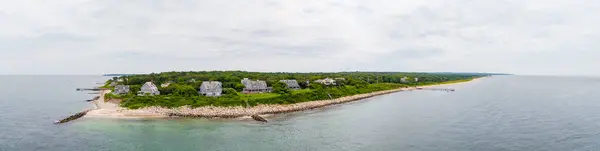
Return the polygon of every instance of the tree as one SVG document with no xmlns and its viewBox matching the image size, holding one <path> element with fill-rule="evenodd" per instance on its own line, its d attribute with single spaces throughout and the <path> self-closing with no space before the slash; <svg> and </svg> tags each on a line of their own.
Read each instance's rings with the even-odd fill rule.
<svg viewBox="0 0 600 151">
<path fill-rule="evenodd" d="M 177 86 L 177 84 L 170 84 L 169 86 L 165 87 L 160 87 L 158 88 L 161 94 L 162 95 L 166 95 L 173 94 L 174 91 Z"/>
<path fill-rule="evenodd" d="M 229 88 L 225 88 L 224 90 L 223 88 L 223 93 L 222 97 L 223 97 L 231 99 L 240 100 L 240 97 L 235 89 Z"/>
<path fill-rule="evenodd" d="M 141 86 L 139 85 L 130 85 L 130 93 L 138 93 L 136 92 L 141 91 Z"/>
<path fill-rule="evenodd" d="M 237 83 L 235 86 L 235 90 L 238 91 L 242 91 L 245 87 L 246 86 L 240 83 Z"/>
<path fill-rule="evenodd" d="M 369 83 L 363 80 L 357 79 L 348 79 L 347 84 L 350 85 L 358 87 L 362 87 L 368 85 Z"/>
<path fill-rule="evenodd" d="M 283 94 L 290 93 L 290 92 L 289 88 L 288 88 L 286 83 L 280 82 L 276 82 L 272 84 L 273 91 L 274 93 Z"/>
<path fill-rule="evenodd" d="M 237 91 L 234 89 L 230 88 L 226 88 L 224 89 L 223 90 L 223 94 L 228 95 L 234 94 L 232 95 L 237 95 Z"/>
<path fill-rule="evenodd" d="M 298 81 L 299 86 L 303 89 L 310 87 L 309 86 L 309 84 L 305 81 Z"/>
<path fill-rule="evenodd" d="M 319 90 L 324 89 L 324 85 L 320 83 L 316 83 L 312 82 L 314 83 L 310 83 L 309 87 L 310 89 Z"/>
<path fill-rule="evenodd" d="M 177 85 L 173 91 L 174 96 L 175 95 L 182 96 L 195 96 L 199 95 L 195 88 L 191 86 L 187 85 Z"/>
</svg>

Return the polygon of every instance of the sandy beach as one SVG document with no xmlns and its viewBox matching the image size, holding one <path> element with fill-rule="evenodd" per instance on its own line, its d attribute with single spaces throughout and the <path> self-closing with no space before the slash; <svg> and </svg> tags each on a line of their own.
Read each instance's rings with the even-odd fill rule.
<svg viewBox="0 0 600 151">
<path fill-rule="evenodd" d="M 149 107 L 138 109 L 130 109 L 119 107 L 120 106 L 112 101 L 104 102 L 104 95 L 111 92 L 108 90 L 102 91 L 98 100 L 93 101 L 96 107 L 97 108 L 87 113 L 85 117 L 106 118 L 153 118 L 178 117 L 218 118 L 250 118 L 251 115 L 269 115 L 294 112 L 307 110 L 356 101 L 376 96 L 403 91 L 417 90 L 417 87 L 411 87 L 407 88 L 388 90 L 375 92 L 343 97 L 335 99 L 314 101 L 283 105 L 259 105 L 249 108 L 245 108 L 241 106 L 231 107 L 223 107 L 207 106 L 195 108 L 191 108 L 188 106 L 184 106 L 176 108 Z M 466 82 L 458 82 L 460 83 L 441 84 L 437 85 L 419 86 L 419 88 L 424 88 L 448 86 L 464 83 Z M 471 82 L 482 79 L 478 78 L 467 82 Z"/>
</svg>

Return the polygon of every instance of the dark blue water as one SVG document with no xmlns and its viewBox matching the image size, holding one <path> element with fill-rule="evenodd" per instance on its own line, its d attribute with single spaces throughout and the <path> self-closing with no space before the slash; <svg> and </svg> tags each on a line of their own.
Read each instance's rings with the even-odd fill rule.
<svg viewBox="0 0 600 151">
<path fill-rule="evenodd" d="M 387 150 L 420 151 L 509 150 L 547 150 L 554 151 L 577 150 L 600 150 L 600 78 L 543 77 L 523 76 L 500 76 L 452 86 L 442 86 L 457 88 L 456 92 L 417 91 L 396 93 L 372 98 L 349 104 L 305 112 L 269 117 L 270 123 L 263 124 L 252 121 L 240 121 L 193 119 L 95 119 L 87 118 L 63 125 L 53 125 L 51 121 L 92 106 L 83 101 L 94 96 L 74 90 L 78 87 L 92 87 L 96 81 L 103 81 L 107 77 L 87 76 L 0 76 L 0 150 L 113 150 L 117 151 L 130 150 L 326 150 Z"/>
</svg>

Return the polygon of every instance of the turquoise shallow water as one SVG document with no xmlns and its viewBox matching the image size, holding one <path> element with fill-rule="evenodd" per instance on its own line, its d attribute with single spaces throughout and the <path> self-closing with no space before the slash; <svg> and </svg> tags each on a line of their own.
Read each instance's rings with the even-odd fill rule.
<svg viewBox="0 0 600 151">
<path fill-rule="evenodd" d="M 103 81 L 107 77 L 91 76 L 0 76 L 0 150 L 54 150 L 58 151 L 67 150 L 228 150 L 412 150 L 553 150 L 557 151 L 572 150 L 600 150 L 600 83 L 600 78 L 539 77 L 521 76 L 500 76 L 446 87 L 456 88 L 457 92 L 416 91 L 395 93 L 328 108 L 269 117 L 270 122 L 265 124 L 248 120 L 242 121 L 195 119 L 94 119 L 86 118 L 62 125 L 53 125 L 52 121 L 92 106 L 84 101 L 94 95 L 74 91 L 78 87 L 92 87 L 96 81 Z"/>
</svg>

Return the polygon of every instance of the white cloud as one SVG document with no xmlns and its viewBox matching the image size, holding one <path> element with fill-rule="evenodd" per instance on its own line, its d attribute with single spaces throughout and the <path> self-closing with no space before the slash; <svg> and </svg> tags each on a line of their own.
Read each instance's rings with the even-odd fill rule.
<svg viewBox="0 0 600 151">
<path fill-rule="evenodd" d="M 112 73 L 142 73 L 181 70 L 239 70 L 262 71 L 332 71 L 351 70 L 388 71 L 443 71 L 504 72 L 522 74 L 598 75 L 598 62 L 600 44 L 594 42 L 600 35 L 600 18 L 595 16 L 600 13 L 600 2 L 580 0 L 425 0 L 420 1 L 390 0 L 319 0 L 285 1 L 270 0 L 252 1 L 187 0 L 177 1 L 145 0 L 62 0 L 56 1 L 26 0 L 22 1 L 0 1 L 0 74 L 89 74 Z"/>
</svg>

